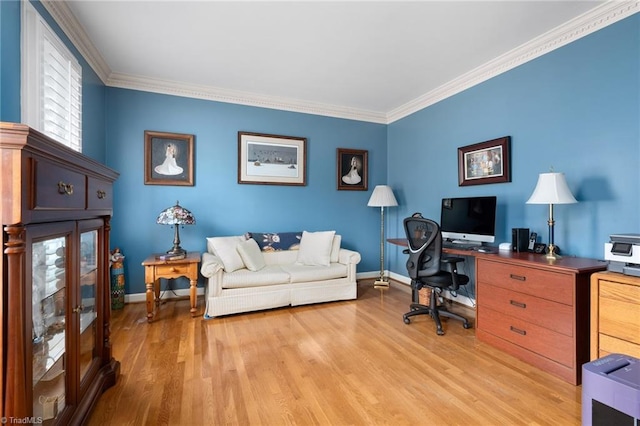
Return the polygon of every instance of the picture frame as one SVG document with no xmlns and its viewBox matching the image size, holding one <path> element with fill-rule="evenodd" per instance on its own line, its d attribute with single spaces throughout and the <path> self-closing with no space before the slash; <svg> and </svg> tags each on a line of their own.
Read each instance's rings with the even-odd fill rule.
<svg viewBox="0 0 640 426">
<path fill-rule="evenodd" d="M 306 186 L 306 152 L 307 138 L 298 137 L 256 133 L 240 131 L 238 135 L 238 184 L 282 185 L 301 186 Z"/>
<path fill-rule="evenodd" d="M 463 186 L 510 182 L 511 180 L 510 165 L 510 136 L 507 136 L 459 148 L 458 149 L 459 186 Z"/>
<path fill-rule="evenodd" d="M 337 148 L 337 190 L 368 191 L 368 150 Z"/>
<path fill-rule="evenodd" d="M 144 131 L 144 154 L 145 160 L 144 185 L 153 185 L 194 186 L 194 135 L 153 131 Z"/>
</svg>

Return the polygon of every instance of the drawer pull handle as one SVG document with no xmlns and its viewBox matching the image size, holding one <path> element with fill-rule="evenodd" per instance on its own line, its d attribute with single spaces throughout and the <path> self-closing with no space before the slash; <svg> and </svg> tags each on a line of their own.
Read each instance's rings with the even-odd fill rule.
<svg viewBox="0 0 640 426">
<path fill-rule="evenodd" d="M 58 185 L 58 192 L 59 194 L 68 195 L 72 195 L 73 193 L 73 184 L 67 184 L 62 181 L 59 181 L 57 185 Z"/>
<path fill-rule="evenodd" d="M 522 281 L 526 281 L 526 278 L 527 277 L 514 274 L 510 274 L 510 278 L 515 280 Z"/>
<path fill-rule="evenodd" d="M 102 190 L 97 190 L 97 198 L 100 199 L 104 199 L 106 196 L 106 192 Z"/>
<path fill-rule="evenodd" d="M 519 302 L 512 300 L 510 300 L 510 304 L 517 307 L 522 308 L 526 308 L 526 304 L 524 303 Z"/>
<path fill-rule="evenodd" d="M 510 326 L 510 330 L 516 333 L 525 336 L 527 331 L 519 329 L 513 326 Z"/>
<path fill-rule="evenodd" d="M 176 268 L 174 267 L 173 267 L 169 270 L 172 272 L 177 272 Z"/>
</svg>

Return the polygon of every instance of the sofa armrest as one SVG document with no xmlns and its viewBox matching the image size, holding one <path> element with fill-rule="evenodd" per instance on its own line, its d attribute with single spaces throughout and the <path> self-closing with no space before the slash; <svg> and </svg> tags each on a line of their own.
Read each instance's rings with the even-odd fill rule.
<svg viewBox="0 0 640 426">
<path fill-rule="evenodd" d="M 339 258 L 338 262 L 344 264 L 352 264 L 356 265 L 361 261 L 361 257 L 360 253 L 352 250 L 341 248 L 339 254 Z"/>
<path fill-rule="evenodd" d="M 210 253 L 206 252 L 202 254 L 201 273 L 204 277 L 209 278 L 213 276 L 219 271 L 223 269 L 223 264 L 220 258 Z"/>
</svg>

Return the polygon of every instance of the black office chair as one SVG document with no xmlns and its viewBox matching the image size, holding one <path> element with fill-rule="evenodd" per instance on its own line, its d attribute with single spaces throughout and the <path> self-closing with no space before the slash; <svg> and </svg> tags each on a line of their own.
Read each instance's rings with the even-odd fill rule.
<svg viewBox="0 0 640 426">
<path fill-rule="evenodd" d="M 434 221 L 422 217 L 421 213 L 416 213 L 411 217 L 404 219 L 404 226 L 408 243 L 408 248 L 402 252 L 410 255 L 406 265 L 411 280 L 412 298 L 411 311 L 403 315 L 403 319 L 406 324 L 410 324 L 410 317 L 425 314 L 431 316 L 436 323 L 438 336 L 444 334 L 441 323 L 440 316 L 456 319 L 463 322 L 463 327 L 468 330 L 471 326 L 467 319 L 449 311 L 443 306 L 438 306 L 437 301 L 443 290 L 447 290 L 455 297 L 460 286 L 467 285 L 470 277 L 457 273 L 457 264 L 465 260 L 460 257 L 442 257 L 442 238 L 439 225 Z M 431 288 L 429 306 L 418 303 L 418 293 L 425 286 Z"/>
</svg>

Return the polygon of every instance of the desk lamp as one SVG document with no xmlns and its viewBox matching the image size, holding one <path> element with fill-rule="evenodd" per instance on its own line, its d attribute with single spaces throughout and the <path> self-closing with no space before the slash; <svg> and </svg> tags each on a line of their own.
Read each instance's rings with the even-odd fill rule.
<svg viewBox="0 0 640 426">
<path fill-rule="evenodd" d="M 546 258 L 550 260 L 555 260 L 560 257 L 555 253 L 556 247 L 554 244 L 554 227 L 553 208 L 554 204 L 566 204 L 577 203 L 568 186 L 565 177 L 563 173 L 549 172 L 551 173 L 541 173 L 533 193 L 526 204 L 549 204 L 549 217 L 548 221 L 549 233 L 549 240 L 548 251 Z"/>
<path fill-rule="evenodd" d="M 398 204 L 391 188 L 385 185 L 377 185 L 375 188 L 368 202 L 368 206 L 373 207 L 380 207 L 381 216 L 380 239 L 380 278 L 374 282 L 374 288 L 384 289 L 389 288 L 389 282 L 385 279 L 384 272 L 384 208 L 387 207 L 397 206 Z"/>
<path fill-rule="evenodd" d="M 182 225 L 194 225 L 196 221 L 194 216 L 190 211 L 179 205 L 179 201 L 177 201 L 175 205 L 163 210 L 158 216 L 156 222 L 163 225 L 173 225 L 175 230 L 174 235 L 173 248 L 167 251 L 166 254 L 179 255 L 186 255 L 187 251 L 180 247 L 179 227 Z"/>
</svg>

